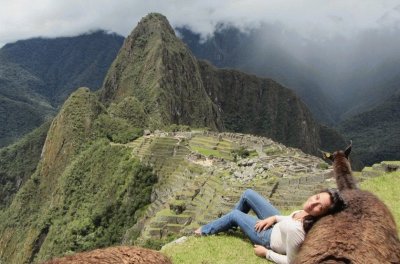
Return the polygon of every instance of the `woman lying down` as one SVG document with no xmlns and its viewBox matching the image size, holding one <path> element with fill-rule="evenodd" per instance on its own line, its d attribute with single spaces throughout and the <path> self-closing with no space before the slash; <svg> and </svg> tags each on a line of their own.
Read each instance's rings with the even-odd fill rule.
<svg viewBox="0 0 400 264">
<path fill-rule="evenodd" d="M 302 210 L 295 211 L 288 216 L 282 216 L 276 208 L 268 201 L 255 191 L 248 189 L 242 195 L 239 201 L 232 211 L 218 219 L 198 228 L 195 232 L 196 236 L 216 234 L 227 230 L 234 227 L 239 227 L 247 235 L 254 245 L 254 251 L 257 256 L 264 257 L 278 264 L 288 264 L 292 263 L 307 233 L 318 219 L 325 215 L 337 212 L 344 208 L 345 203 L 339 193 L 336 189 L 328 189 L 321 192 L 308 198 L 304 204 Z M 247 214 L 252 209 L 258 218 Z"/>
</svg>

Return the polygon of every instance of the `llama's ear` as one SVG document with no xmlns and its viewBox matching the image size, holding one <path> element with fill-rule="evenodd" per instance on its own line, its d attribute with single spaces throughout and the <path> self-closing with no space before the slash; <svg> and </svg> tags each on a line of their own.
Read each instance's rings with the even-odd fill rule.
<svg viewBox="0 0 400 264">
<path fill-rule="evenodd" d="M 346 148 L 345 152 L 344 152 L 347 159 L 348 159 L 349 156 L 352 148 L 352 140 L 350 140 L 350 145 Z"/>
<path fill-rule="evenodd" d="M 331 153 L 322 151 L 323 150 L 319 150 L 322 154 L 323 158 L 326 159 L 333 161 L 333 155 Z"/>
</svg>

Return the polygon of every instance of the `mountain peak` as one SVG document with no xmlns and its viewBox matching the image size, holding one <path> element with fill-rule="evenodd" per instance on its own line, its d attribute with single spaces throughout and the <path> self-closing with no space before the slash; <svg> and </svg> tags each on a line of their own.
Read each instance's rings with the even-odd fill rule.
<svg viewBox="0 0 400 264">
<path fill-rule="evenodd" d="M 168 32 L 175 35 L 175 33 L 169 22 L 166 17 L 159 13 L 150 13 L 141 20 L 138 24 L 138 25 L 134 31 L 148 30 L 149 33 L 158 31 L 161 32 Z"/>
<path fill-rule="evenodd" d="M 156 39 L 160 42 L 172 41 L 176 38 L 175 33 L 173 29 L 169 23 L 166 17 L 158 13 L 150 13 L 142 19 L 131 33 L 126 39 L 123 49 L 127 49 L 130 54 L 135 47 L 145 48 L 147 44 L 153 45 Z"/>
<path fill-rule="evenodd" d="M 222 124 L 219 119 L 219 111 L 208 96 L 202 82 L 199 66 L 197 61 L 185 44 L 175 36 L 175 32 L 164 15 L 152 13 L 142 19 L 137 26 L 126 39 L 117 57 L 113 63 L 105 79 L 101 95 L 101 101 L 106 105 L 120 102 L 127 97 L 135 97 L 144 107 L 144 112 L 150 115 L 148 126 L 155 129 L 170 124 L 181 124 L 196 127 L 209 127 L 213 129 L 222 128 Z"/>
</svg>

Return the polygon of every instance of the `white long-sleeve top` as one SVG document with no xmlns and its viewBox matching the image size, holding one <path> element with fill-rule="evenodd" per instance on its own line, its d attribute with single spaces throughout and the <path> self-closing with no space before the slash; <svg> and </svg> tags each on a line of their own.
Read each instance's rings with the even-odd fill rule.
<svg viewBox="0 0 400 264">
<path fill-rule="evenodd" d="M 292 263 L 299 248 L 303 241 L 305 237 L 305 233 L 302 222 L 293 218 L 293 215 L 300 211 L 294 211 L 291 215 L 287 216 L 276 216 L 277 223 L 273 226 L 270 243 L 271 250 L 269 250 L 266 256 L 269 260 L 273 261 L 278 264 L 288 264 Z"/>
</svg>

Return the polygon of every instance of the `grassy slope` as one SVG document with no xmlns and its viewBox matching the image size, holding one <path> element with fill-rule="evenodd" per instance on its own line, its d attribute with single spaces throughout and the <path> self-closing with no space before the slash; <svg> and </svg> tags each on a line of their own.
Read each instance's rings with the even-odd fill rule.
<svg viewBox="0 0 400 264">
<path fill-rule="evenodd" d="M 163 252 L 171 257 L 174 263 L 208 264 L 217 263 L 221 264 L 236 263 L 270 263 L 265 259 L 260 258 L 254 255 L 251 243 L 248 242 L 238 237 L 221 235 L 222 236 L 200 237 L 202 238 L 190 237 L 184 244 L 176 246 L 167 247 Z"/>
<path fill-rule="evenodd" d="M 217 235 L 218 236 L 200 237 L 202 238 L 191 237 L 183 244 L 169 246 L 162 251 L 170 256 L 175 264 L 182 263 L 200 264 L 217 263 L 271 263 L 254 255 L 251 244 L 246 238 L 245 240 L 237 236 Z M 395 172 L 365 181 L 361 184 L 361 188 L 372 192 L 378 196 L 389 208 L 394 216 L 398 226 L 400 225 L 400 207 L 398 203 L 398 194 L 400 190 L 400 172 Z"/>
</svg>

